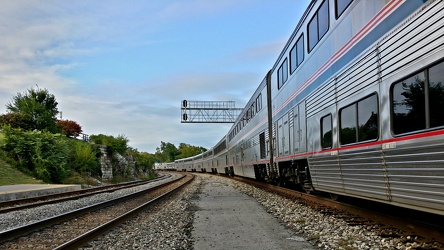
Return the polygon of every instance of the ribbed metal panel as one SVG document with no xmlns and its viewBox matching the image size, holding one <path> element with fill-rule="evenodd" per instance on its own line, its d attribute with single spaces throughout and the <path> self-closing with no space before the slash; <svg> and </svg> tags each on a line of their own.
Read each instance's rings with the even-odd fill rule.
<svg viewBox="0 0 444 250">
<path fill-rule="evenodd" d="M 289 125 L 289 129 L 292 130 L 294 126 L 294 109 L 290 109 L 289 113 L 288 114 Z"/>
<path fill-rule="evenodd" d="M 428 139 L 408 141 L 407 144 L 403 143 L 398 143 L 395 148 L 387 147 L 384 157 L 389 177 L 390 189 L 392 201 L 416 206 L 431 207 L 444 210 L 444 146 L 442 142 L 443 138 L 439 139 L 435 138 L 435 142 Z M 405 25 L 395 31 L 381 43 L 381 68 L 384 76 L 405 66 L 416 62 L 420 59 L 428 56 L 444 49 L 443 36 L 444 38 L 444 6 L 443 1 L 433 1 L 430 5 L 422 11 L 413 16 Z"/>
<path fill-rule="evenodd" d="M 337 102 L 341 101 L 360 91 L 364 90 L 368 87 L 378 83 L 378 60 L 376 48 L 367 55 L 339 75 L 336 80 L 332 80 L 318 89 L 311 95 L 307 99 L 307 119 L 318 113 L 324 109 L 335 105 L 335 97 Z"/>
<path fill-rule="evenodd" d="M 337 84 L 337 101 L 340 102 L 345 99 L 358 92 L 358 91 L 362 91 L 368 87 L 373 85 L 377 83 L 378 79 L 378 66 L 377 59 L 378 61 L 376 50 L 373 50 L 366 56 L 351 67 L 346 70 L 345 72 L 338 76 L 336 86 Z"/>
<path fill-rule="evenodd" d="M 444 210 L 444 145 L 442 137 L 440 141 L 433 142 L 427 141 L 396 145 L 396 148 L 392 148 L 384 150 L 384 158 L 388 173 L 392 200 L 396 202 L 411 204 L 427 207 L 432 207 Z"/>
<path fill-rule="evenodd" d="M 335 193 L 344 193 L 342 174 L 339 163 L 339 158 L 335 155 L 331 155 L 330 153 L 326 154 L 319 154 L 315 156 L 308 159 L 309 163 L 313 186 L 317 189 L 322 190 L 328 190 Z"/>
<path fill-rule="evenodd" d="M 388 189 L 389 187 L 386 168 L 382 163 L 383 163 L 380 145 L 376 146 L 357 150 L 349 150 L 351 151 L 344 150 L 339 153 L 341 170 L 344 183 L 344 190 L 347 194 L 362 195 L 360 196 L 375 198 L 383 200 L 390 200 L 390 193 Z"/>
<path fill-rule="evenodd" d="M 331 106 L 335 105 L 335 82 L 334 80 L 322 86 L 307 98 L 306 105 L 306 110 L 307 118 L 309 118 L 314 115 L 321 111 L 321 110 Z"/>
<path fill-rule="evenodd" d="M 444 214 L 444 136 L 435 136 L 425 138 L 402 140 L 360 148 L 343 148 L 339 150 L 322 154 L 315 154 L 308 159 L 314 187 L 320 190 L 337 193 L 377 199 L 395 203 L 414 208 L 423 207 L 425 211 L 429 210 L 440 211 Z M 414 15 L 401 26 L 385 37 L 375 50 L 337 77 L 337 96 L 339 101 L 377 82 L 379 64 L 381 66 L 383 80 L 391 74 L 397 73 L 405 67 L 437 52 L 443 54 L 444 48 L 443 40 L 444 34 L 444 1 L 432 1 L 429 5 Z M 332 95 L 321 95 L 325 91 L 332 88 L 325 86 L 307 99 L 307 108 L 310 104 L 310 111 L 312 116 L 319 108 L 317 106 L 325 105 L 328 101 L 320 102 L 319 98 Z M 378 65 L 378 56 L 381 58 Z"/>
<path fill-rule="evenodd" d="M 417 60 L 418 58 L 425 57 L 434 52 L 443 48 L 442 38 L 444 35 L 444 28 L 442 18 L 444 16 L 443 5 L 442 1 L 434 1 L 428 8 L 411 18 L 406 25 L 402 26 L 381 42 L 380 46 L 381 58 L 381 68 L 383 75 L 389 75 L 393 72 Z"/>
</svg>

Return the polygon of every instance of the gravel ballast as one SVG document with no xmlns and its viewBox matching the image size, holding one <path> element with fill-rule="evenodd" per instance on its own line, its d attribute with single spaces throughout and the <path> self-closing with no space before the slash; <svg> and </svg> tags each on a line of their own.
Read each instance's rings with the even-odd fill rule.
<svg viewBox="0 0 444 250">
<path fill-rule="evenodd" d="M 320 249 L 440 249 L 432 246 L 416 243 L 414 239 L 406 238 L 381 237 L 379 229 L 361 225 L 348 225 L 345 221 L 330 214 L 325 214 L 290 200 L 229 179 L 214 175 L 197 175 L 194 182 L 173 198 L 163 204 L 154 211 L 148 211 L 142 214 L 91 243 L 82 249 L 194 249 L 191 235 L 197 198 L 205 183 L 204 178 L 210 178 L 225 185 L 230 185 L 244 193 L 255 198 L 267 211 L 288 228 L 294 231 L 294 235 L 299 235 L 307 240 L 314 246 Z M 40 213 L 41 207 L 21 211 L 20 220 L 35 220 L 34 216 Z M 12 213 L 2 215 L 0 221 L 1 231 L 5 229 L 5 224 L 11 225 L 15 220 L 11 219 Z M 68 206 L 67 204 L 52 206 Z M 65 210 L 70 208 L 58 208 Z"/>
</svg>

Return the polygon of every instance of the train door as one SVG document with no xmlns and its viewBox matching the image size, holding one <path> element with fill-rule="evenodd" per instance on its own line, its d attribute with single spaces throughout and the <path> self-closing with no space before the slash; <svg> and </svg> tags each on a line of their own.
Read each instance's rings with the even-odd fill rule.
<svg viewBox="0 0 444 250">
<path fill-rule="evenodd" d="M 305 102 L 302 102 L 294 107 L 293 111 L 294 127 L 294 139 L 293 143 L 294 147 L 294 153 L 296 154 L 305 152 L 306 140 L 306 131 L 305 110 Z"/>
<path fill-rule="evenodd" d="M 299 117 L 300 135 L 300 143 L 299 148 L 301 153 L 305 153 L 307 151 L 306 148 L 306 141 L 307 137 L 306 134 L 307 130 L 306 125 L 306 110 L 305 101 L 299 104 Z"/>
<path fill-rule="evenodd" d="M 289 127 L 288 116 L 287 114 L 278 120 L 278 129 L 277 133 L 278 139 L 278 155 L 279 157 L 287 155 L 289 155 L 290 142 L 289 131 Z"/>
</svg>

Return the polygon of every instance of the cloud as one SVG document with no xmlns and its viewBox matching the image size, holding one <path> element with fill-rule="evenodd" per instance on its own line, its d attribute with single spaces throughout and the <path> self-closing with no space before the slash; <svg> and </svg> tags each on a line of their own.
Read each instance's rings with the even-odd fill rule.
<svg viewBox="0 0 444 250">
<path fill-rule="evenodd" d="M 206 16 L 215 15 L 213 14 L 235 9 L 249 1 L 230 0 L 218 1 L 196 0 L 190 1 L 182 1 L 174 2 L 165 6 L 165 8 L 161 10 L 157 16 L 160 18 L 170 20 L 174 19 L 187 17 Z"/>
<path fill-rule="evenodd" d="M 232 124 L 180 124 L 180 104 L 183 99 L 203 101 L 235 101 L 237 107 L 243 107 L 274 62 L 281 48 L 280 41 L 269 43 L 269 32 L 277 29 L 261 14 L 259 19 L 247 18 L 245 13 L 255 15 L 265 6 L 276 5 L 273 1 L 260 6 L 256 2 L 249 0 L 208 1 L 204 0 L 176 1 L 115 0 L 97 1 L 20 0 L 0 2 L 0 100 L 0 113 L 4 112 L 5 104 L 18 92 L 23 92 L 36 85 L 47 89 L 56 96 L 63 118 L 77 121 L 87 134 L 127 135 L 130 140 L 130 145 L 144 151 L 153 152 L 161 141 L 171 142 L 177 145 L 182 142 L 211 148 L 228 131 Z"/>
</svg>

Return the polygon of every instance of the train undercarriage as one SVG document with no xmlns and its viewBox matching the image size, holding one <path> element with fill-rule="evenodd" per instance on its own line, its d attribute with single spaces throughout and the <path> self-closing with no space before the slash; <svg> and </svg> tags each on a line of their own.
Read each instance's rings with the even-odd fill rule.
<svg viewBox="0 0 444 250">
<path fill-rule="evenodd" d="M 257 181 L 258 180 L 267 182 L 282 186 L 294 187 L 299 188 L 303 190 L 308 193 L 315 192 L 312 185 L 310 173 L 307 161 L 305 160 L 293 160 L 289 161 L 274 163 L 272 168 L 269 164 L 262 164 L 254 165 L 254 170 Z"/>
</svg>

